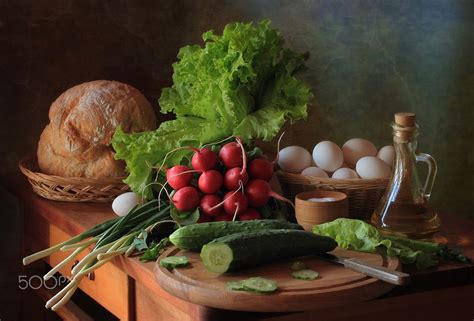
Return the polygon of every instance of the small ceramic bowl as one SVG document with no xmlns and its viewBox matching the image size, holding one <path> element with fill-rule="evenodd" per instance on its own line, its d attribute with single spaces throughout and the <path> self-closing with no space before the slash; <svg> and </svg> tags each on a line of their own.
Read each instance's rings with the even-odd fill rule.
<svg viewBox="0 0 474 321">
<path fill-rule="evenodd" d="M 296 195 L 295 213 L 297 221 L 305 230 L 310 231 L 314 225 L 332 221 L 338 218 L 344 217 L 348 217 L 348 199 L 345 193 L 334 191 L 316 190 L 314 191 L 303 192 Z"/>
</svg>

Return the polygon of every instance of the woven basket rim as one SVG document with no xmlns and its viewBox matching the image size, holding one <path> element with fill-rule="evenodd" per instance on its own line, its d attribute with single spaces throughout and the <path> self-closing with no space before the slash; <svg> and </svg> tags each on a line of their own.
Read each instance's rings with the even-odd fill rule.
<svg viewBox="0 0 474 321">
<path fill-rule="evenodd" d="M 363 179 L 364 178 L 348 179 L 342 179 L 324 178 L 312 176 L 307 176 L 300 174 L 286 172 L 279 170 L 276 173 L 278 177 L 306 181 L 312 184 L 321 184 L 342 185 L 346 185 L 350 184 L 359 185 L 387 185 L 389 181 L 389 178 Z"/>
<path fill-rule="evenodd" d="M 127 177 L 106 178 L 102 178 L 98 179 L 94 178 L 72 177 L 66 177 L 55 175 L 46 174 L 39 171 L 36 157 L 30 156 L 25 156 L 20 160 L 18 165 L 21 172 L 28 178 L 37 182 L 48 184 L 66 185 L 89 186 L 93 186 L 98 187 L 108 185 L 127 185 L 122 181 Z"/>
</svg>

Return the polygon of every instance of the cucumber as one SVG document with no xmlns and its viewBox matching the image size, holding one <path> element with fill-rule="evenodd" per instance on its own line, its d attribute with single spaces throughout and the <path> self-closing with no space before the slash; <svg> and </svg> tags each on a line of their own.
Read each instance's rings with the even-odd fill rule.
<svg viewBox="0 0 474 321">
<path fill-rule="evenodd" d="M 213 272 L 222 273 L 233 271 L 241 268 L 250 267 L 277 260 L 287 258 L 304 256 L 326 252 L 333 250 L 338 244 L 331 238 L 314 234 L 309 232 L 299 230 L 279 229 L 273 230 L 265 230 L 239 233 L 233 234 L 219 238 L 203 246 L 200 256 L 207 269 Z"/>
<path fill-rule="evenodd" d="M 319 277 L 319 273 L 315 271 L 309 269 L 305 269 L 303 270 L 299 270 L 292 273 L 292 276 L 297 279 L 306 280 L 314 280 L 318 278 Z"/>
<path fill-rule="evenodd" d="M 300 225 L 282 220 L 267 219 L 265 220 L 261 220 L 225 222 L 211 222 L 184 226 L 178 229 L 169 236 L 169 240 L 176 246 L 181 249 L 199 252 L 204 244 L 206 244 L 217 238 L 235 233 L 244 232 L 259 231 L 269 229 L 288 229 L 303 230 Z"/>
<path fill-rule="evenodd" d="M 166 257 L 160 260 L 160 265 L 168 269 L 170 269 L 187 265 L 189 262 L 187 257 L 185 256 L 168 256 L 170 257 Z"/>
</svg>

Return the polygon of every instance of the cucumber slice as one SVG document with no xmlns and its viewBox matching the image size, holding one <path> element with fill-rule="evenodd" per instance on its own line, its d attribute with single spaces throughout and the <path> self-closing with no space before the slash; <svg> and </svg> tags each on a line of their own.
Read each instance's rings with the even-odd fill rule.
<svg viewBox="0 0 474 321">
<path fill-rule="evenodd" d="M 314 280 L 318 278 L 319 277 L 319 273 L 315 271 L 308 269 L 303 269 L 305 270 L 301 270 L 293 272 L 292 275 L 294 278 L 304 280 Z"/>
<path fill-rule="evenodd" d="M 270 293 L 276 291 L 278 287 L 276 282 L 272 280 L 260 277 L 253 277 L 242 281 L 242 283 L 246 290 L 247 290 L 259 293 Z"/>
<path fill-rule="evenodd" d="M 203 262 L 205 266 L 209 271 L 217 273 L 223 273 L 228 270 L 230 265 L 234 258 L 232 249 L 228 245 L 224 243 L 218 243 L 220 244 L 204 245 L 200 255 Z"/>
<path fill-rule="evenodd" d="M 166 257 L 160 260 L 160 265 L 168 269 L 170 269 L 187 265 L 189 262 L 187 257 L 185 256 L 168 256 L 170 257 Z"/>
<path fill-rule="evenodd" d="M 226 288 L 231 291 L 246 291 L 260 293 L 271 293 L 278 289 L 276 282 L 272 280 L 260 277 L 253 277 L 248 279 L 240 281 L 232 281 L 226 283 Z"/>
<path fill-rule="evenodd" d="M 298 271 L 302 270 L 307 269 L 307 267 L 305 263 L 300 261 L 296 261 L 292 263 L 291 267 L 290 267 L 292 271 Z"/>
<path fill-rule="evenodd" d="M 231 281 L 226 283 L 226 288 L 231 291 L 245 291 L 245 288 L 242 282 L 243 281 Z"/>
</svg>

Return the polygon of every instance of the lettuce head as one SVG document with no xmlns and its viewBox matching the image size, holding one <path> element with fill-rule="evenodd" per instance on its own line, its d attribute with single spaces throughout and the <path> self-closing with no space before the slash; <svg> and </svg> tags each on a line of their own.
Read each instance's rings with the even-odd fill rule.
<svg viewBox="0 0 474 321">
<path fill-rule="evenodd" d="M 239 135 L 247 142 L 253 139 L 272 140 L 287 120 L 291 122 L 306 118 L 308 104 L 313 96 L 308 85 L 294 76 L 299 72 L 305 70 L 305 61 L 308 57 L 308 53 L 298 54 L 285 47 L 283 38 L 279 31 L 270 27 L 270 21 L 265 20 L 257 24 L 249 23 L 231 23 L 224 27 L 223 35 L 216 35 L 213 30 L 203 33 L 204 46 L 193 45 L 184 47 L 179 50 L 177 62 L 173 64 L 173 86 L 163 89 L 159 101 L 161 113 L 174 113 L 177 119 L 163 122 L 156 131 L 128 134 L 118 128 L 112 140 L 117 159 L 125 160 L 129 175 L 125 181 L 134 191 L 150 198 L 152 194 L 149 186 L 153 176 L 153 167 L 160 164 L 168 152 L 183 146 L 191 146 L 198 147 L 204 144 L 220 140 L 231 135 Z M 166 165 L 179 164 L 190 152 L 185 150 L 179 150 L 166 158 Z"/>
</svg>

